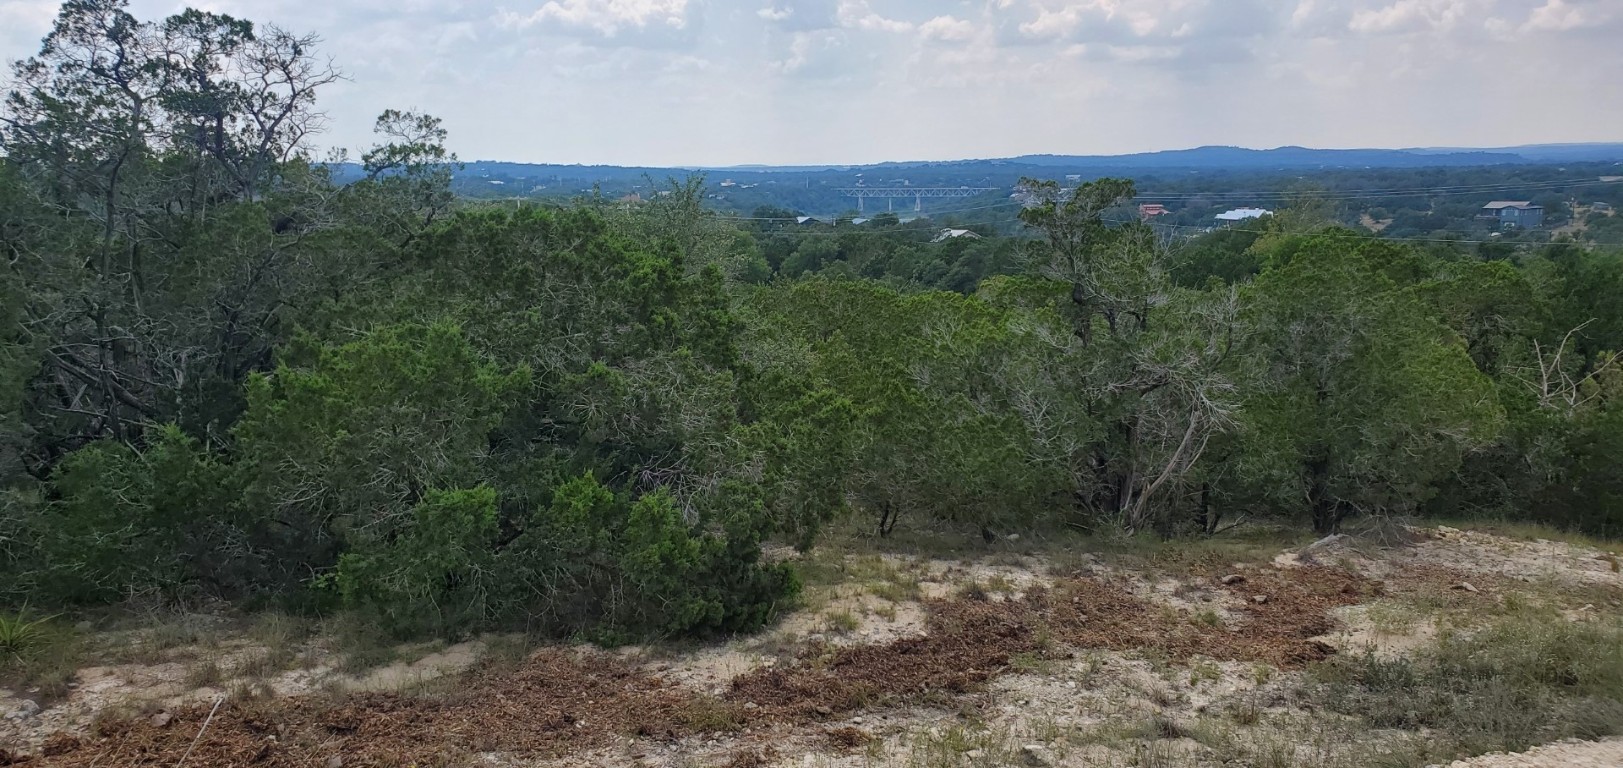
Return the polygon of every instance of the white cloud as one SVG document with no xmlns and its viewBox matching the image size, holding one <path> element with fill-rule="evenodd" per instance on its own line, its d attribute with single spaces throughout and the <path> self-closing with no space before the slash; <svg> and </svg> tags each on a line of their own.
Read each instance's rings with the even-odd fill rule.
<svg viewBox="0 0 1623 768">
<path fill-rule="evenodd" d="M 1581 28 L 1592 21 L 1586 17 L 1585 11 L 1562 0 L 1548 0 L 1545 4 L 1534 10 L 1525 25 L 1528 29 L 1536 31 L 1565 31 Z"/>
<path fill-rule="evenodd" d="M 624 30 L 657 27 L 682 30 L 688 25 L 689 0 L 550 0 L 533 13 L 526 15 L 508 14 L 504 17 L 509 24 L 521 27 L 555 24 L 559 26 L 593 30 L 607 37 L 612 37 Z"/>
<path fill-rule="evenodd" d="M 1360 10 L 1354 13 L 1349 22 L 1349 29 L 1361 33 L 1379 33 L 1408 32 L 1432 29 L 1449 30 L 1484 10 L 1482 3 L 1463 0 L 1399 0 L 1384 7 Z"/>
<path fill-rule="evenodd" d="M 873 11 L 864 0 L 844 0 L 838 7 L 836 17 L 841 27 L 866 31 L 879 31 L 897 33 L 909 32 L 914 28 L 910 22 L 887 18 Z"/>
<path fill-rule="evenodd" d="M 919 26 L 919 33 L 926 40 L 931 40 L 953 42 L 962 42 L 972 39 L 978 30 L 973 23 L 949 15 L 935 17 L 925 22 Z"/>
<path fill-rule="evenodd" d="M 417 107 L 444 117 L 462 156 L 537 161 L 673 164 L 748 162 L 851 162 L 905 158 L 993 157 L 1030 152 L 1116 152 L 1209 144 L 1353 146 L 1488 145 L 1551 141 L 1613 140 L 1623 112 L 1613 80 L 1623 65 L 1623 0 L 748 0 L 500 0 L 512 13 L 493 12 L 498 3 L 397 0 L 129 0 L 133 14 L 155 20 L 186 4 L 322 35 L 322 51 L 353 77 L 322 94 L 334 124 L 322 144 L 366 145 L 375 114 L 385 107 Z M 0 60 L 34 53 L 61 0 L 0 0 Z M 873 134 L 861 116 L 931 126 L 929 131 Z M 1492 81 L 1479 72 L 1508 61 Z"/>
</svg>

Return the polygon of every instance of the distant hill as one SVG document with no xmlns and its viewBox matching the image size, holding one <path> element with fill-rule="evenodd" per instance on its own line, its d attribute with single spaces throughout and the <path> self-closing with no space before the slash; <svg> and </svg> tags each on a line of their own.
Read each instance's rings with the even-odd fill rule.
<svg viewBox="0 0 1623 768">
<path fill-rule="evenodd" d="M 988 190 L 974 199 L 910 200 L 906 194 L 870 203 L 878 210 L 986 210 L 1007 201 L 1010 190 L 1023 178 L 1084 180 L 1110 176 L 1135 179 L 1143 190 L 1185 198 L 1192 194 L 1284 189 L 1311 173 L 1322 186 L 1349 191 L 1439 184 L 1434 177 L 1443 172 L 1452 184 L 1489 185 L 1480 196 L 1549 193 L 1550 184 L 1587 173 L 1590 179 L 1618 172 L 1612 166 L 1623 165 L 1623 143 L 1540 145 L 1494 148 L 1324 149 L 1293 147 L 1261 149 L 1221 146 L 1124 155 L 1026 155 L 1012 158 L 890 162 L 866 165 L 683 167 L 668 168 L 471 161 L 455 174 L 454 190 L 468 197 L 566 199 L 597 195 L 612 198 L 660 195 L 671 181 L 698 171 L 707 174 L 706 204 L 719 209 L 748 213 L 764 206 L 828 216 L 856 210 L 860 202 L 844 190 L 850 187 L 908 188 L 965 187 Z M 357 165 L 335 166 L 340 182 L 360 177 Z"/>
<path fill-rule="evenodd" d="M 1217 146 L 1121 155 L 1074 155 L 1034 154 L 1005 158 L 940 161 L 896 161 L 864 165 L 767 165 L 640 167 L 589 165 L 537 164 L 482 160 L 468 163 L 463 177 L 549 179 L 569 185 L 584 180 L 615 181 L 670 176 L 673 172 L 702 171 L 750 177 L 787 174 L 862 173 L 925 168 L 962 174 L 1006 174 L 1028 169 L 1035 174 L 1052 174 L 1060 170 L 1087 171 L 1225 170 L 1240 171 L 1385 168 L 1470 167 L 1561 162 L 1623 161 L 1623 143 L 1529 145 L 1497 148 L 1318 149 L 1292 146 L 1269 149 Z"/>
<path fill-rule="evenodd" d="M 1285 147 L 1263 150 L 1226 146 L 1209 146 L 1199 148 L 1115 156 L 1086 156 L 1030 155 L 1012 158 L 1013 162 L 1050 167 L 1160 169 L 1170 168 L 1247 170 L 1252 169 L 1360 168 L 1367 167 L 1405 168 L 1429 166 L 1477 166 L 1522 163 L 1531 160 L 1510 150 L 1454 150 L 1443 152 L 1379 149 L 1316 149 L 1300 147 Z M 1623 157 L 1623 145 L 1618 145 L 1619 157 Z"/>
</svg>

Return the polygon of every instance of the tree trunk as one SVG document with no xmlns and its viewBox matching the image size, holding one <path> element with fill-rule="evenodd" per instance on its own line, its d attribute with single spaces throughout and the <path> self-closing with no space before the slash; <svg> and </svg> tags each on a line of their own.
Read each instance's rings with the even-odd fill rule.
<svg viewBox="0 0 1623 768">
<path fill-rule="evenodd" d="M 1343 516 L 1341 503 L 1331 497 L 1328 487 L 1328 475 L 1329 461 L 1327 457 L 1319 457 L 1309 461 L 1307 465 L 1310 486 L 1308 494 L 1315 532 L 1323 537 L 1336 532 Z"/>
</svg>

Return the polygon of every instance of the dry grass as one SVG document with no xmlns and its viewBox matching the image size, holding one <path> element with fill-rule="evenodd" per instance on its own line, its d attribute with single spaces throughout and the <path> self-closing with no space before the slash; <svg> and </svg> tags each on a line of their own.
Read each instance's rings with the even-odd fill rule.
<svg viewBox="0 0 1623 768">
<path fill-rule="evenodd" d="M 1444 762 L 1457 756 L 1503 750 L 1518 751 L 1534 745 L 1571 737 L 1590 739 L 1623 733 L 1623 623 L 1616 621 L 1571 622 L 1547 616 L 1529 615 L 1500 620 L 1473 632 L 1445 632 L 1436 643 L 1410 658 L 1383 658 L 1371 654 L 1341 658 L 1318 669 L 1323 684 L 1316 692 L 1324 708 L 1360 717 L 1372 727 L 1432 731 L 1434 749 L 1426 758 Z"/>
</svg>

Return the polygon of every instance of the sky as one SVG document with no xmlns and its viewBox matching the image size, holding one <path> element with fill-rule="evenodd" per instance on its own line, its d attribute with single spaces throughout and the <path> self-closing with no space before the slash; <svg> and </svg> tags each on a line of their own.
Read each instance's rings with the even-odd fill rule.
<svg viewBox="0 0 1623 768">
<path fill-rule="evenodd" d="M 323 50 L 349 78 L 321 96 L 332 123 L 319 144 L 357 149 L 368 146 L 373 118 L 385 108 L 415 108 L 444 118 L 453 150 L 466 160 L 632 165 L 831 164 L 1004 157 L 1030 153 L 1111 154 L 1211 145 L 1336 147 L 1503 146 L 1529 143 L 1623 140 L 1623 0 L 504 0 L 500 2 L 409 0 L 130 0 L 131 12 L 155 20 L 189 5 L 321 36 Z M 0 58 L 10 61 L 35 53 L 57 10 L 54 0 L 0 0 Z"/>
</svg>

